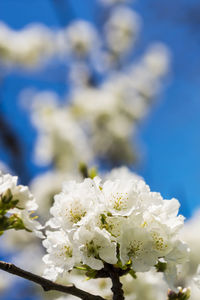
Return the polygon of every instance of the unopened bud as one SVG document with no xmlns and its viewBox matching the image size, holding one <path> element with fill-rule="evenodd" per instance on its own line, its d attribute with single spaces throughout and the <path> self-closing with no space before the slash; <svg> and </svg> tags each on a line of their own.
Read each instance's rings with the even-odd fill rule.
<svg viewBox="0 0 200 300">
<path fill-rule="evenodd" d="M 171 300 L 188 300 L 190 297 L 190 288 L 184 288 L 184 289 L 180 287 L 178 287 L 178 291 L 177 293 L 171 290 L 168 291 L 168 298 L 166 299 Z"/>
</svg>

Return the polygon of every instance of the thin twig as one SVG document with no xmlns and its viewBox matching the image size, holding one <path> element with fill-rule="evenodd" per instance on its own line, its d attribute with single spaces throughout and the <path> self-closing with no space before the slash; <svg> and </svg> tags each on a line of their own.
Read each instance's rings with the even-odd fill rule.
<svg viewBox="0 0 200 300">
<path fill-rule="evenodd" d="M 13 264 L 4 262 L 5 261 L 0 261 L 0 269 L 28 280 L 34 282 L 38 284 L 46 291 L 54 290 L 73 295 L 79 297 L 80 299 L 87 300 L 106 300 L 100 296 L 93 295 L 85 291 L 81 290 L 77 288 L 73 285 L 64 286 L 51 281 L 44 278 L 35 274 L 26 271 L 17 267 Z"/>
</svg>

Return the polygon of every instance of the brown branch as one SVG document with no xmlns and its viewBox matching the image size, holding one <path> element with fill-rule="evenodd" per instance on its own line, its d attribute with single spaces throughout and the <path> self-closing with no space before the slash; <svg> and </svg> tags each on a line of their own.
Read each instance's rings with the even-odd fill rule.
<svg viewBox="0 0 200 300">
<path fill-rule="evenodd" d="M 108 266 L 112 266 L 108 264 L 104 264 L 104 268 L 101 269 L 97 271 L 94 277 L 95 278 L 109 278 L 110 276 L 108 268 Z M 129 273 L 130 269 L 131 268 L 128 268 L 125 270 L 119 268 L 115 268 L 115 272 L 117 273 L 119 277 L 123 276 Z M 87 273 L 86 274 L 87 276 Z"/>
<path fill-rule="evenodd" d="M 100 296 L 93 295 L 77 288 L 73 285 L 67 286 L 61 285 L 46 279 L 42 277 L 32 273 L 26 271 L 17 267 L 13 264 L 0 261 L 0 269 L 7 272 L 18 276 L 38 284 L 46 291 L 54 290 L 73 295 L 80 298 L 80 299 L 87 300 L 106 300 Z M 119 300 L 122 298 L 118 298 Z"/>
<path fill-rule="evenodd" d="M 112 287 L 111 289 L 113 293 L 113 300 L 124 300 L 124 293 L 122 287 L 122 285 L 120 281 L 120 275 L 117 268 L 116 268 L 109 264 L 104 264 L 104 267 L 107 272 L 108 272 L 109 276 L 111 279 L 112 283 Z"/>
</svg>

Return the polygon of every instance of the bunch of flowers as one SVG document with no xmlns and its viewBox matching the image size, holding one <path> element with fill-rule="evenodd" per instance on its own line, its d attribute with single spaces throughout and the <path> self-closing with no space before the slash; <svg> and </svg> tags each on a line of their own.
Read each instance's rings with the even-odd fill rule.
<svg viewBox="0 0 200 300">
<path fill-rule="evenodd" d="M 37 162 L 42 165 L 53 163 L 57 169 L 62 169 L 70 171 L 77 169 L 80 158 L 86 162 L 92 161 L 92 154 L 87 137 L 81 127 L 75 121 L 65 106 L 62 106 L 58 104 L 56 95 L 52 93 L 45 92 L 35 95 L 34 101 L 32 119 L 39 131 L 39 133 L 36 145 L 35 157 Z"/>
<path fill-rule="evenodd" d="M 163 271 L 168 282 L 172 288 L 176 277 L 177 265 L 182 263 L 187 259 L 188 247 L 180 240 L 179 231 L 183 225 L 183 218 L 181 215 L 177 216 L 179 205 L 177 199 L 164 200 L 159 193 L 151 192 L 148 185 L 141 179 L 136 178 L 108 180 L 102 183 L 98 176 L 93 179 L 86 178 L 81 184 L 74 181 L 65 182 L 61 193 L 55 196 L 54 203 L 51 209 L 52 218 L 46 223 L 52 229 L 45 232 L 47 237 L 42 244 L 47 248 L 48 254 L 44 256 L 44 261 L 47 265 L 45 272 L 45 277 L 55 281 L 59 276 L 75 268 L 83 267 L 88 275 L 94 277 L 98 277 L 107 265 L 112 265 L 123 274 L 131 273 L 134 277 L 136 272 L 144 272 L 148 271 L 153 267 Z"/>
<path fill-rule="evenodd" d="M 17 177 L 9 174 L 4 174 L 0 173 L 0 234 L 3 234 L 4 231 L 9 229 L 13 229 L 13 228 L 17 230 L 24 229 L 28 231 L 35 231 L 42 238 L 42 233 L 40 232 L 41 226 L 35 219 L 32 215 L 36 211 L 38 207 L 34 198 L 27 187 L 22 185 L 17 185 Z"/>
<path fill-rule="evenodd" d="M 43 60 L 51 57 L 55 52 L 54 42 L 54 37 L 52 32 L 46 27 L 40 24 L 37 24 L 29 26 L 20 31 L 16 31 L 11 29 L 5 24 L 1 22 L 0 25 L 0 60 L 5 64 L 9 66 L 16 65 L 22 66 L 26 68 L 31 68 L 37 66 Z"/>
</svg>

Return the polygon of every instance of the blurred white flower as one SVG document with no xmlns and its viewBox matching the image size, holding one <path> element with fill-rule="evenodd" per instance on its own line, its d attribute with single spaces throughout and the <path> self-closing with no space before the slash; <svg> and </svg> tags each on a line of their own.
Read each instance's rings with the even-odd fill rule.
<svg viewBox="0 0 200 300">
<path fill-rule="evenodd" d="M 9 168 L 4 162 L 0 161 L 0 168 L 1 172 L 5 174 L 6 173 L 11 173 Z"/>
<path fill-rule="evenodd" d="M 86 63 L 81 62 L 77 62 L 75 61 L 72 65 L 71 63 L 69 74 L 69 78 L 71 81 L 72 85 L 76 86 L 75 87 L 75 88 L 80 87 L 78 88 L 86 86 L 89 84 L 90 76 L 90 70 Z"/>
<path fill-rule="evenodd" d="M 125 6 L 121 6 L 123 7 L 118 7 L 112 10 L 112 13 L 105 26 L 105 30 L 106 40 L 108 46 L 111 51 L 117 55 L 124 54 L 131 49 L 131 48 L 134 44 L 137 37 L 140 26 L 140 19 L 138 15 L 132 10 Z"/>
<path fill-rule="evenodd" d="M 148 68 L 151 73 L 152 71 L 152 76 L 159 77 L 164 75 L 168 72 L 168 68 L 170 59 L 170 53 L 168 49 L 164 44 L 160 43 L 153 43 L 149 48 L 143 60 L 144 65 Z"/>
<path fill-rule="evenodd" d="M 12 63 L 22 65 L 29 67 L 32 67 L 38 64 L 43 60 L 45 60 L 50 56 L 54 55 L 54 49 L 53 36 L 49 29 L 43 25 L 39 24 L 35 24 L 25 28 L 20 31 L 15 31 L 6 26 L 4 23 L 0 23 L 0 59 L 4 61 L 8 64 Z"/>
<path fill-rule="evenodd" d="M 60 169 L 69 171 L 72 170 L 77 169 L 78 165 L 81 161 L 87 162 L 92 160 L 92 156 L 87 138 L 83 130 L 76 122 L 66 107 L 58 104 L 56 98 L 53 93 L 42 93 L 35 96 L 32 115 L 33 122 L 39 130 L 38 138 L 36 142 L 36 149 L 35 151 L 36 161 L 40 164 L 46 165 L 52 163 Z"/>
<path fill-rule="evenodd" d="M 165 76 L 169 68 L 170 54 L 169 50 L 162 44 L 160 43 L 158 44 L 153 44 L 149 47 L 141 60 L 130 68 L 130 76 L 134 79 L 132 82 L 132 88 L 149 102 L 159 92 L 160 88 L 161 79 Z"/>
<path fill-rule="evenodd" d="M 199 274 L 200 256 L 199 257 L 200 249 L 200 242 L 198 238 L 199 234 L 200 226 L 200 213 L 198 210 L 194 215 L 193 217 L 186 221 L 184 226 L 182 230 L 181 231 L 181 236 L 188 245 L 189 245 L 190 249 L 189 258 L 187 262 L 182 266 L 179 272 L 180 272 L 180 281 L 182 285 L 186 287 L 190 286 L 191 288 L 191 295 L 190 299 L 193 300 L 198 300 L 200 297 L 200 289 L 198 288 L 199 278 Z"/>
<path fill-rule="evenodd" d="M 117 98 L 116 95 L 107 89 L 103 88 L 88 88 L 78 90 L 72 94 L 71 101 L 71 112 L 76 120 L 80 122 L 81 125 L 87 133 L 91 142 L 92 149 L 96 157 L 106 157 L 112 161 L 112 159 L 119 159 L 127 161 L 130 161 L 132 156 L 132 149 L 130 139 L 133 132 L 134 125 L 131 120 L 127 118 L 126 114 L 123 114 L 121 107 L 125 106 L 121 103 L 121 99 Z"/>
<path fill-rule="evenodd" d="M 63 181 L 67 179 L 76 179 L 77 181 L 81 179 L 80 175 L 75 172 L 74 173 L 60 172 L 55 170 L 55 171 L 52 170 L 37 176 L 31 181 L 30 185 L 30 189 L 33 194 L 34 194 L 36 201 L 38 205 L 38 213 L 44 222 L 45 221 L 50 218 L 50 208 L 52 205 L 54 200 L 54 196 L 59 193 L 62 188 Z"/>
<path fill-rule="evenodd" d="M 186 279 L 192 277 L 196 274 L 198 265 L 200 264 L 200 258 L 199 254 L 200 250 L 200 241 L 197 237 L 199 233 L 200 227 L 200 211 L 197 211 L 192 218 L 191 218 L 185 222 L 185 225 L 181 231 L 181 235 L 190 247 L 190 255 L 188 264 L 185 267 L 183 271 Z"/>
<path fill-rule="evenodd" d="M 70 51 L 71 55 L 76 55 L 82 57 L 89 55 L 98 47 L 99 43 L 98 35 L 95 28 L 94 27 L 91 23 L 83 20 L 79 20 L 77 21 L 73 21 L 66 29 L 66 34 L 68 46 Z"/>
<path fill-rule="evenodd" d="M 74 113 L 83 117 L 83 118 L 87 118 L 86 120 L 90 118 L 91 122 L 96 122 L 96 119 L 100 116 L 114 114 L 116 109 L 116 99 L 114 98 L 112 93 L 103 89 L 97 88 L 86 88 L 78 90 L 80 89 L 75 90 L 72 94 L 71 101 L 73 105 Z"/>
<path fill-rule="evenodd" d="M 127 181 L 132 179 L 135 180 L 143 180 L 143 178 L 138 175 L 137 174 L 130 171 L 127 167 L 123 166 L 121 167 L 115 168 L 108 172 L 104 175 L 105 180 L 109 180 L 114 181 L 116 179 L 123 180 L 127 180 Z"/>
<path fill-rule="evenodd" d="M 9 230 L 1 237 L 2 241 L 1 249 L 7 253 L 11 253 L 14 251 L 18 252 L 22 252 L 22 250 L 27 248 L 30 244 L 31 245 L 37 244 L 38 239 L 36 238 L 34 233 L 29 232 L 22 230 L 24 231 L 17 231 L 13 229 L 12 229 L 10 230 Z"/>
<path fill-rule="evenodd" d="M 2 292 L 5 291 L 8 287 L 10 285 L 11 281 L 8 274 L 4 274 L 6 273 L 2 271 L 0 273 L 0 293 L 4 293 Z"/>
</svg>

